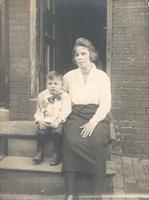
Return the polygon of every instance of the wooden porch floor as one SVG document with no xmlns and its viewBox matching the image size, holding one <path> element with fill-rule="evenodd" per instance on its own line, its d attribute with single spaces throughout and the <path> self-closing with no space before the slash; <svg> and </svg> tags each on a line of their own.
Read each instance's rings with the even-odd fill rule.
<svg viewBox="0 0 149 200">
<path fill-rule="evenodd" d="M 149 200 L 149 160 L 139 159 L 140 158 L 135 158 L 120 156 L 112 155 L 112 160 L 114 160 L 116 173 L 113 177 L 113 182 L 112 180 L 113 188 L 113 193 L 110 198 L 109 194 L 108 196 L 104 195 L 104 196 L 106 200 L 109 196 L 109 199 L 119 199 L 123 200 L 134 199 L 140 200 L 143 199 L 147 199 Z"/>
</svg>

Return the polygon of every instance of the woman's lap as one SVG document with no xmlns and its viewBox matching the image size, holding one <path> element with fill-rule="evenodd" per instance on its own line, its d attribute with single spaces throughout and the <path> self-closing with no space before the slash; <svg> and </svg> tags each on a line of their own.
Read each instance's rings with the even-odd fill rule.
<svg viewBox="0 0 149 200">
<path fill-rule="evenodd" d="M 106 164 L 106 149 L 105 145 L 106 141 L 106 138 L 104 134 L 104 121 L 99 123 L 98 124 L 94 130 L 91 136 L 84 138 L 80 135 L 81 131 L 81 126 L 88 122 L 88 119 L 80 117 L 75 114 L 76 115 L 72 115 L 68 121 L 64 126 L 64 135 L 63 154 L 64 158 L 63 169 L 65 171 L 73 171 L 89 173 L 94 174 L 105 174 Z"/>
</svg>

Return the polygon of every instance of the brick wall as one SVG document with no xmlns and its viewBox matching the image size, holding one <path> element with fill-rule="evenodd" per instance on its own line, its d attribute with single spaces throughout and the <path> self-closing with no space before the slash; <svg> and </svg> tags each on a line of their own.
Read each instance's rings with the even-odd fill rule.
<svg viewBox="0 0 149 200">
<path fill-rule="evenodd" d="M 113 18 L 112 27 L 113 31 L 112 40 L 112 83 L 113 105 L 113 113 L 115 121 L 119 130 L 121 134 L 122 142 L 122 148 L 125 155 L 149 158 L 149 8 L 146 0 L 113 0 Z"/>
<path fill-rule="evenodd" d="M 10 106 L 9 104 L 10 112 L 10 120 L 23 120 L 28 118 L 29 109 L 28 108 L 30 93 L 30 59 L 29 55 L 30 55 L 29 41 L 30 25 L 30 9 L 29 4 L 30 6 L 30 1 L 28 0 L 10 0 L 9 3 L 9 60 L 10 64 L 9 73 L 9 98 Z"/>
</svg>

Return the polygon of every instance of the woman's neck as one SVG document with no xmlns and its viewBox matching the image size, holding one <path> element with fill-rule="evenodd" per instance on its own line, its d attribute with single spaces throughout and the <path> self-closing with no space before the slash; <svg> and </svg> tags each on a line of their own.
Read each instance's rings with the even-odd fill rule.
<svg viewBox="0 0 149 200">
<path fill-rule="evenodd" d="M 92 67 L 92 63 L 90 63 L 90 64 L 88 67 L 84 68 L 80 68 L 83 75 L 88 75 L 91 70 L 93 66 Z"/>
</svg>

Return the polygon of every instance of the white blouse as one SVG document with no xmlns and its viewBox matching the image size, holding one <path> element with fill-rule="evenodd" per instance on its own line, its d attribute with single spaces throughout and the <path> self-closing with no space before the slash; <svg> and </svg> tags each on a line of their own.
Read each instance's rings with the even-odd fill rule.
<svg viewBox="0 0 149 200">
<path fill-rule="evenodd" d="M 90 72 L 89 74 L 86 82 L 84 82 L 83 76 L 81 71 L 80 68 L 73 70 L 69 72 L 64 75 L 64 90 L 66 90 L 69 94 L 71 98 L 73 104 L 85 104 L 83 105 L 91 104 L 95 104 L 99 105 L 99 107 L 96 112 L 94 116 L 90 119 L 90 123 L 94 124 L 96 127 L 96 124 L 104 119 L 111 108 L 111 86 L 110 81 L 106 73 L 98 69 L 97 69 L 95 65 L 93 65 L 93 67 Z"/>
</svg>

